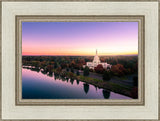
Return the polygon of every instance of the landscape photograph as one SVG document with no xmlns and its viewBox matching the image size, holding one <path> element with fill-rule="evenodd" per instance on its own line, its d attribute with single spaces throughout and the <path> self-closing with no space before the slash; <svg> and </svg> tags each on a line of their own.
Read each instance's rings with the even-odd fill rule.
<svg viewBox="0 0 160 121">
<path fill-rule="evenodd" d="M 112 99 L 138 99 L 138 22 L 22 22 L 22 99 L 105 99 L 103 100 Z"/>
</svg>

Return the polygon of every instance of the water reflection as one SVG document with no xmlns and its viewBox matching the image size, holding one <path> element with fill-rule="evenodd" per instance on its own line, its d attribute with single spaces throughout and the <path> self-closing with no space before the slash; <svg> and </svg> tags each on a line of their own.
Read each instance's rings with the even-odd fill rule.
<svg viewBox="0 0 160 121">
<path fill-rule="evenodd" d="M 62 82 L 63 81 L 66 81 L 66 78 L 65 77 L 61 77 Z"/>
<path fill-rule="evenodd" d="M 69 79 L 67 76 L 66 79 L 67 83 Z"/>
<path fill-rule="evenodd" d="M 97 92 L 97 86 L 94 85 L 94 86 Z"/>
<path fill-rule="evenodd" d="M 110 91 L 104 90 L 103 88 L 103 92 L 102 90 L 104 98 L 107 99 L 110 97 Z"/>
<path fill-rule="evenodd" d="M 39 71 L 35 69 L 30 69 L 26 68 L 28 69 L 22 69 L 22 98 L 27 99 L 105 99 L 103 98 L 107 99 L 111 98 L 112 99 L 128 99 L 128 97 L 111 92 L 97 87 L 96 86 L 85 83 L 78 80 L 70 79 L 66 77 L 61 77 L 60 75 L 52 73 L 46 73 L 45 71 L 41 70 Z M 76 83 L 73 82 L 75 81 Z"/>
<path fill-rule="evenodd" d="M 47 72 L 45 71 L 41 71 L 42 74 L 47 74 Z"/>
<path fill-rule="evenodd" d="M 87 94 L 89 90 L 89 85 L 85 83 L 84 85 L 83 83 L 84 91 L 86 94 Z"/>
<path fill-rule="evenodd" d="M 54 78 L 56 81 L 59 77 L 59 75 L 55 74 L 54 73 Z"/>
<path fill-rule="evenodd" d="M 76 80 L 77 84 L 78 86 L 79 84 L 79 80 Z"/>
<path fill-rule="evenodd" d="M 71 84 L 73 85 L 74 81 L 74 79 L 70 79 Z"/>
<path fill-rule="evenodd" d="M 53 73 L 49 73 L 48 76 L 53 77 Z"/>
</svg>

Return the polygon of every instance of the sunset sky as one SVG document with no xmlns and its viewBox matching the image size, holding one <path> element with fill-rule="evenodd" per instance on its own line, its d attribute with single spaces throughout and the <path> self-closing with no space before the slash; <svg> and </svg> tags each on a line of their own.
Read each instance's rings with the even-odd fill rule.
<svg viewBox="0 0 160 121">
<path fill-rule="evenodd" d="M 138 22 L 22 22 L 22 55 L 72 55 L 78 55 L 76 56 L 83 55 L 95 55 L 96 49 L 98 50 L 98 54 L 101 55 L 133 55 L 138 54 Z"/>
</svg>

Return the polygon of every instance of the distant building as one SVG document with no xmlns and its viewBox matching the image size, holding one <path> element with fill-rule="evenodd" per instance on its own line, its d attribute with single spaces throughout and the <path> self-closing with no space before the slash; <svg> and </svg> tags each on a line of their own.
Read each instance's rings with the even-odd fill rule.
<svg viewBox="0 0 160 121">
<path fill-rule="evenodd" d="M 94 57 L 93 62 L 87 62 L 85 66 L 84 64 L 84 67 L 87 66 L 91 69 L 95 69 L 93 68 L 97 67 L 97 65 L 101 64 L 102 65 L 104 69 L 111 68 L 111 65 L 109 64 L 106 63 L 108 62 L 100 62 L 100 60 L 97 53 L 97 49 L 96 51 L 96 55 Z"/>
</svg>

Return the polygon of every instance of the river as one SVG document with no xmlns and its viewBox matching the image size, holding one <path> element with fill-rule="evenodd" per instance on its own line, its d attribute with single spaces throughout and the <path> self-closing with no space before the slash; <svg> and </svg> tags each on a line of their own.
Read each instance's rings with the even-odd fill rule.
<svg viewBox="0 0 160 121">
<path fill-rule="evenodd" d="M 22 98 L 25 99 L 130 99 L 130 97 L 125 96 L 99 88 L 96 87 L 92 85 L 79 81 L 75 80 L 57 79 L 54 75 L 50 76 L 46 74 L 43 74 L 40 70 L 39 72 L 30 70 L 31 69 L 24 69 L 23 67 L 22 72 Z"/>
</svg>

